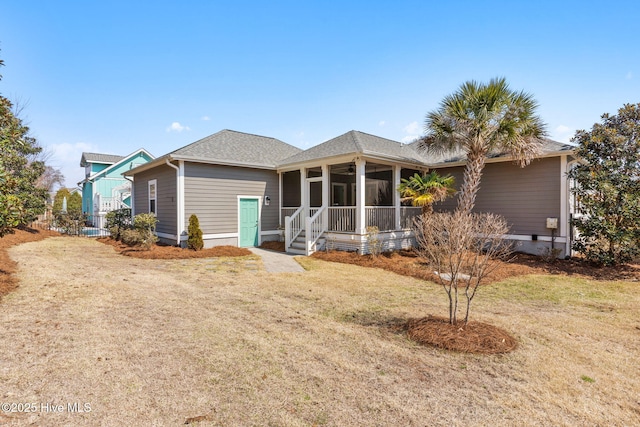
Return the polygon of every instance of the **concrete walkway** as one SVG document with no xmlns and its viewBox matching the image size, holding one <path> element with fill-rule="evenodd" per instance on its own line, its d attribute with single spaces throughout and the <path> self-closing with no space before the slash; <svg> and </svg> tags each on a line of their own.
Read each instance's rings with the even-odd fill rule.
<svg viewBox="0 0 640 427">
<path fill-rule="evenodd" d="M 275 273 L 296 272 L 304 272 L 305 270 L 293 258 L 293 256 L 285 253 L 257 248 L 249 248 L 251 252 L 261 257 L 264 265 L 267 272 Z"/>
</svg>

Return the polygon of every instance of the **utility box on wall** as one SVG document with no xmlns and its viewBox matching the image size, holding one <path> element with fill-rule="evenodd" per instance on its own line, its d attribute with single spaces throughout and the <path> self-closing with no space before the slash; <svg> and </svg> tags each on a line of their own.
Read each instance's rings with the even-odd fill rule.
<svg viewBox="0 0 640 427">
<path fill-rule="evenodd" d="M 557 229 L 558 227 L 558 218 L 547 218 L 546 221 L 546 228 L 551 229 Z"/>
</svg>

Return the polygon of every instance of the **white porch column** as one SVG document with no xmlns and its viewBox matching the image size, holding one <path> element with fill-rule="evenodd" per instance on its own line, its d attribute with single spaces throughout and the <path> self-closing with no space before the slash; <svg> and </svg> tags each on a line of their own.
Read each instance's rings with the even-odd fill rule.
<svg viewBox="0 0 640 427">
<path fill-rule="evenodd" d="M 183 234 L 186 234 L 185 225 L 186 222 L 185 217 L 186 214 L 185 209 L 185 165 L 183 160 L 178 161 L 178 187 L 177 192 L 178 196 L 177 198 L 178 220 L 177 230 L 178 236 L 178 241 L 181 242 Z"/>
<path fill-rule="evenodd" d="M 356 181 L 356 233 L 362 234 L 366 234 L 366 217 L 365 208 L 366 196 L 365 198 L 366 190 L 366 184 L 365 169 L 366 161 L 358 158 L 355 163 L 356 167 L 355 175 Z"/>
<path fill-rule="evenodd" d="M 393 201 L 395 209 L 395 229 L 400 231 L 401 227 L 401 206 L 400 195 L 397 189 L 400 184 L 401 176 L 401 165 L 393 165 L 393 189 L 392 187 L 393 194 Z"/>
<path fill-rule="evenodd" d="M 570 211 L 570 195 L 569 180 L 567 175 L 568 171 L 568 156 L 564 155 L 560 157 L 560 180 L 561 184 L 560 199 L 560 206 L 559 231 L 558 236 L 564 236 L 566 240 L 565 245 L 565 255 L 571 255 L 571 252 L 570 219 L 569 215 Z"/>
<path fill-rule="evenodd" d="M 283 200 L 283 174 L 282 172 L 278 172 L 278 182 L 279 180 L 278 189 L 278 198 L 279 202 L 278 213 L 278 222 L 281 227 L 284 225 L 282 221 L 283 221 L 282 214 Z"/>
<path fill-rule="evenodd" d="M 300 170 L 300 198 L 301 196 L 300 202 L 300 206 L 303 206 L 303 218 L 307 216 L 308 208 L 309 210 L 307 194 L 306 172 L 306 168 L 302 167 Z"/>
<path fill-rule="evenodd" d="M 330 205 L 330 176 L 329 167 L 327 164 L 323 164 L 321 168 L 322 170 L 322 207 L 326 209 L 324 209 L 322 221 L 325 226 L 328 224 L 328 208 Z"/>
</svg>

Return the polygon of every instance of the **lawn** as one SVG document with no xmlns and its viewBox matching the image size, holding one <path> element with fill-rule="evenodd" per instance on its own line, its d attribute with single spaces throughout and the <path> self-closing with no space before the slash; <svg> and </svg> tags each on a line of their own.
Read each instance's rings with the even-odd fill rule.
<svg viewBox="0 0 640 427">
<path fill-rule="evenodd" d="M 13 247 L 8 252 L 18 264 L 19 287 L 0 301 L 0 388 L 0 403 L 37 403 L 36 413 L 0 413 L 0 425 L 179 425 L 192 420 L 194 425 L 346 426 L 500 425 L 634 425 L 640 424 L 640 380 L 637 363 L 640 358 L 640 286 L 637 282 L 603 281 L 565 275 L 513 277 L 480 290 L 471 318 L 504 328 L 520 341 L 517 350 L 503 355 L 470 355 L 423 347 L 408 340 L 398 327 L 408 319 L 433 314 L 446 316 L 447 298 L 438 285 L 382 270 L 301 258 L 306 273 L 268 274 L 256 257 L 150 260 L 119 256 L 112 247 L 84 238 L 57 237 Z M 70 413 L 68 403 L 88 404 L 90 412 Z M 61 413 L 46 412 L 46 403 L 65 407 Z"/>
</svg>

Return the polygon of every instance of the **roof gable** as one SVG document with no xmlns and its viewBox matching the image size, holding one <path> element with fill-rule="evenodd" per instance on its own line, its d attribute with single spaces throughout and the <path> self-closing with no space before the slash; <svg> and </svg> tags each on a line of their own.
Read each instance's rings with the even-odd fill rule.
<svg viewBox="0 0 640 427">
<path fill-rule="evenodd" d="M 112 175 L 121 178 L 123 173 L 131 169 L 154 159 L 155 157 L 145 150 L 141 148 L 126 156 L 116 156 L 121 158 L 119 161 L 112 164 L 105 169 L 87 178 L 87 180 L 93 181 L 98 178 L 103 176 Z M 140 159 L 139 164 L 134 164 L 136 159 Z"/>
<path fill-rule="evenodd" d="M 300 149 L 274 138 L 228 130 L 223 130 L 169 153 L 168 157 L 193 161 L 202 161 L 251 166 L 268 167 L 275 167 L 280 160 L 293 155 L 301 151 Z"/>
<path fill-rule="evenodd" d="M 413 147 L 388 139 L 358 131 L 353 130 L 344 134 L 303 151 L 283 160 L 279 165 L 282 166 L 344 155 L 355 154 L 367 155 L 395 160 L 405 161 L 413 163 L 423 163 L 424 160 L 421 155 L 417 153 Z"/>
<path fill-rule="evenodd" d="M 97 153 L 83 152 L 82 155 L 80 165 L 82 167 L 86 167 L 90 163 L 97 163 L 108 164 L 110 165 L 118 162 L 125 158 L 123 156 L 108 154 Z"/>
</svg>

